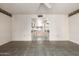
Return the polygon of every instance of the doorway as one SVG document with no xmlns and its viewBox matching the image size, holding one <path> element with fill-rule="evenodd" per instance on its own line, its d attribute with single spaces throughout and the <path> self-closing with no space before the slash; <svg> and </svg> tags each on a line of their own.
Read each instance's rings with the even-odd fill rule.
<svg viewBox="0 0 79 59">
<path fill-rule="evenodd" d="M 39 17 L 37 18 L 33 18 L 31 23 L 32 27 L 31 25 L 32 29 L 31 31 L 32 37 L 32 41 L 37 41 L 41 42 L 44 41 L 48 41 L 49 39 L 49 24 L 47 19 L 43 17 Z"/>
</svg>

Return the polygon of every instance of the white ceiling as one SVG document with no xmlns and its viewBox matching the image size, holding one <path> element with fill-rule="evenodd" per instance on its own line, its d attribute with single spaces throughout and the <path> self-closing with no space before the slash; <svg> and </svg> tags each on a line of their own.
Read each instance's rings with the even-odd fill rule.
<svg viewBox="0 0 79 59">
<path fill-rule="evenodd" d="M 5 10 L 13 14 L 40 14 L 39 9 L 38 10 L 40 3 L 0 3 L 0 7 Z M 69 14 L 69 13 L 78 9 L 79 9 L 79 3 L 50 3 L 51 7 L 50 9 L 45 8 L 45 11 L 42 13 L 49 14 Z"/>
</svg>

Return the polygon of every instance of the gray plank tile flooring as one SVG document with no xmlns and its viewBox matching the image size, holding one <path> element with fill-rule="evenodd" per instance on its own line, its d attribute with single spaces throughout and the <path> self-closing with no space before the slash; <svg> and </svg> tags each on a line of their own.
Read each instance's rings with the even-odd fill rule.
<svg viewBox="0 0 79 59">
<path fill-rule="evenodd" d="M 79 45 L 76 44 L 69 41 L 45 41 L 38 43 L 40 42 L 34 41 L 28 42 L 27 40 L 26 42 L 20 41 L 13 41 L 11 42 L 10 42 L 1 46 L 0 47 L 0 56 L 79 56 Z"/>
</svg>

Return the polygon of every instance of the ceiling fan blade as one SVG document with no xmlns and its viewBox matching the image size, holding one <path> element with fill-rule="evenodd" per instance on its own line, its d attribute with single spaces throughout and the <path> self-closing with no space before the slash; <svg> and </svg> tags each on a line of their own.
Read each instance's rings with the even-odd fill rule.
<svg viewBox="0 0 79 59">
<path fill-rule="evenodd" d="M 48 3 L 44 3 L 44 4 L 47 8 L 51 8 L 51 5 Z"/>
</svg>

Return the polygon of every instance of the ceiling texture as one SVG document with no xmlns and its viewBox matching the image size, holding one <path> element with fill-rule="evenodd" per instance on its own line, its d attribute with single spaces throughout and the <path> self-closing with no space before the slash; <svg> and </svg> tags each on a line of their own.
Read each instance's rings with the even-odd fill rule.
<svg viewBox="0 0 79 59">
<path fill-rule="evenodd" d="M 11 13 L 12 14 L 68 14 L 78 9 L 79 9 L 79 3 L 47 3 L 50 4 L 51 8 L 48 8 L 45 6 L 40 7 L 40 3 L 0 3 L 0 8 L 1 8 Z M 42 10 L 41 12 L 39 8 L 43 9 Z"/>
</svg>

